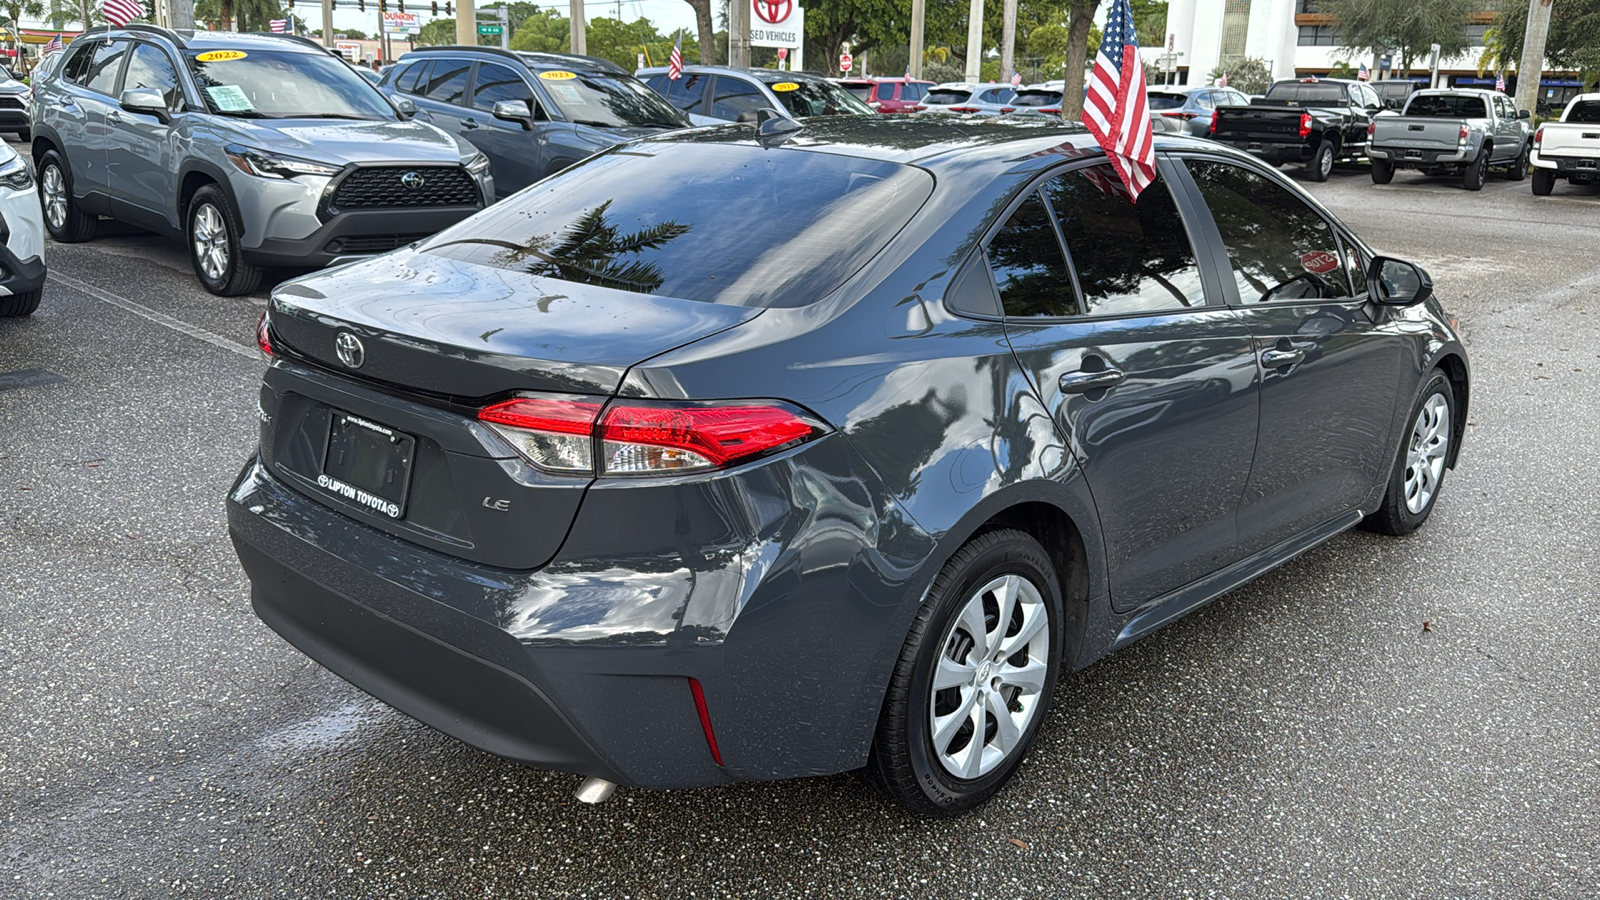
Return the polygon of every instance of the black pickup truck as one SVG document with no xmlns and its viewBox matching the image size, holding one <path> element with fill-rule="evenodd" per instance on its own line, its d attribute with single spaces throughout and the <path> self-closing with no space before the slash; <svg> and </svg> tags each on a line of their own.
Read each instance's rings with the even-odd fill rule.
<svg viewBox="0 0 1600 900">
<path fill-rule="evenodd" d="M 1313 78 L 1276 82 L 1248 107 L 1219 107 L 1214 114 L 1211 137 L 1273 163 L 1304 162 L 1310 179 L 1319 182 L 1327 180 L 1336 159 L 1358 160 L 1366 154 L 1367 127 L 1373 116 L 1383 109 L 1383 103 L 1369 85 L 1358 81 Z"/>
</svg>

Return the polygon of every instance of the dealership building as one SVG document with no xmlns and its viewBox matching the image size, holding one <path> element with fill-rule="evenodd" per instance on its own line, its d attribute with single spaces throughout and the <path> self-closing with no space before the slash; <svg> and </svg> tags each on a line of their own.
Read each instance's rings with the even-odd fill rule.
<svg viewBox="0 0 1600 900">
<path fill-rule="evenodd" d="M 1159 59 L 1168 52 L 1166 47 L 1144 48 L 1142 56 L 1159 70 L 1174 68 L 1173 79 L 1178 84 L 1206 84 L 1213 70 L 1226 68 L 1229 61 L 1250 57 L 1263 59 L 1275 79 L 1326 75 L 1344 63 L 1355 69 L 1364 62 L 1374 71 L 1374 78 L 1403 77 L 1403 73 L 1386 71 L 1384 60 L 1355 55 L 1340 43 L 1338 29 L 1331 16 L 1320 11 L 1318 0 L 1169 0 L 1167 17 L 1167 42 L 1177 59 L 1165 63 Z M 1473 15 L 1465 28 L 1472 47 L 1463 55 L 1440 62 L 1441 86 L 1493 87 L 1495 72 L 1477 73 L 1486 29 L 1491 26 L 1500 2 L 1522 2 L 1518 0 L 1483 0 L 1483 11 Z M 1540 93 L 1540 105 L 1559 105 L 1583 88 L 1575 73 L 1545 72 Z M 1429 81 L 1427 56 L 1413 62 L 1412 80 L 1425 84 Z"/>
</svg>

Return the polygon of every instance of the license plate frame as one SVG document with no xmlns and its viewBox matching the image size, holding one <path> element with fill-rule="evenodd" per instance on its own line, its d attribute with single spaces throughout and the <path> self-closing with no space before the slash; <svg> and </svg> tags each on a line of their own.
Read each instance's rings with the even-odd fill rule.
<svg viewBox="0 0 1600 900">
<path fill-rule="evenodd" d="M 391 520 L 400 520 L 405 516 L 416 448 L 416 437 L 382 424 L 338 409 L 330 409 L 328 439 L 323 458 L 322 469 L 316 480 L 318 486 L 333 495 Z"/>
</svg>

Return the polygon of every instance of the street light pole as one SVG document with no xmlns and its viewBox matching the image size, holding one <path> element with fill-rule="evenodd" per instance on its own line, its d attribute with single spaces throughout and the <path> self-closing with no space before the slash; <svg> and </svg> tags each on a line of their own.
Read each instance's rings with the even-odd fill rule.
<svg viewBox="0 0 1600 900">
<path fill-rule="evenodd" d="M 1008 79 L 1014 71 L 1014 59 L 1015 37 L 1018 0 L 1004 0 L 1003 10 L 1000 75 L 1001 80 Z"/>
<path fill-rule="evenodd" d="M 983 11 L 984 0 L 971 0 L 969 15 L 969 29 L 966 50 L 966 66 L 965 77 L 968 82 L 975 83 L 980 81 L 983 48 L 982 41 Z"/>
<path fill-rule="evenodd" d="M 1523 45 L 1523 52 L 1518 69 L 1516 101 L 1519 109 L 1536 110 L 1541 85 L 1544 56 L 1551 15 L 1552 0 L 1529 0 L 1529 10 Z"/>
<path fill-rule="evenodd" d="M 912 78 L 921 79 L 922 71 L 924 36 L 925 0 L 912 0 L 912 16 L 910 26 L 910 52 L 908 69 Z"/>
<path fill-rule="evenodd" d="M 586 23 L 583 0 L 569 0 L 570 42 L 571 53 L 582 55 L 587 54 L 586 43 Z"/>
<path fill-rule="evenodd" d="M 459 0 L 456 12 L 456 44 L 464 46 L 477 46 L 476 21 L 476 12 L 474 0 Z"/>
<path fill-rule="evenodd" d="M 728 64 L 736 68 L 747 68 L 751 65 L 750 56 L 751 0 L 731 0 L 728 7 L 729 35 Z"/>
<path fill-rule="evenodd" d="M 321 0 L 322 29 L 323 41 L 324 46 L 330 48 L 334 47 L 333 26 L 333 13 L 332 0 Z M 232 23 L 223 23 L 228 30 L 232 30 Z"/>
</svg>

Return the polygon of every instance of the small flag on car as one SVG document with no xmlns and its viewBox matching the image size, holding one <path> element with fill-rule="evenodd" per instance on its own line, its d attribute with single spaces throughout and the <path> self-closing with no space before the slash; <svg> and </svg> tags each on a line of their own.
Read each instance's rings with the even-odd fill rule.
<svg viewBox="0 0 1600 900">
<path fill-rule="evenodd" d="M 669 80 L 678 80 L 682 75 L 683 59 L 681 50 L 682 38 L 681 30 L 669 57 L 668 76 Z"/>
<path fill-rule="evenodd" d="M 140 0 L 103 0 L 101 11 L 105 19 L 115 27 L 123 27 L 134 20 L 145 16 L 146 12 L 144 7 Z"/>
<path fill-rule="evenodd" d="M 1093 67 L 1081 119 L 1095 137 L 1135 201 L 1142 190 L 1154 181 L 1156 175 L 1152 128 L 1146 102 L 1146 85 L 1128 0 L 1115 0 L 1107 19 L 1102 42 Z"/>
<path fill-rule="evenodd" d="M 1217 83 L 1217 87 L 1228 87 L 1228 77 L 1226 72 L 1223 72 Z"/>
<path fill-rule="evenodd" d="M 57 33 L 43 48 L 42 53 L 46 54 L 63 49 L 63 42 L 61 33 Z"/>
<path fill-rule="evenodd" d="M 1360 64 L 1357 77 L 1361 81 L 1370 81 L 1370 69 L 1364 62 Z"/>
<path fill-rule="evenodd" d="M 292 19 L 274 19 L 269 21 L 270 30 L 274 33 L 284 33 L 295 34 L 294 25 Z"/>
<path fill-rule="evenodd" d="M 1022 78 L 1020 73 L 1013 73 L 1010 79 L 1010 82 L 1013 87 L 1019 87 L 1022 83 Z"/>
<path fill-rule="evenodd" d="M 1504 92 L 1506 89 L 1506 82 L 1503 73 L 1497 73 L 1497 78 L 1495 84 L 1495 90 L 1499 92 Z"/>
</svg>

